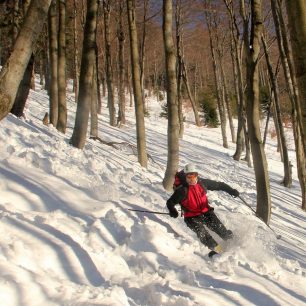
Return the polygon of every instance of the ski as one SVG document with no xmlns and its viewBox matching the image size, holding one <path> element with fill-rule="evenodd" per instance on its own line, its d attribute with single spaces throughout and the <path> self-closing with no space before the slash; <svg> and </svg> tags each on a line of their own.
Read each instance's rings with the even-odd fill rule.
<svg viewBox="0 0 306 306">
<path fill-rule="evenodd" d="M 211 250 L 208 254 L 208 257 L 211 258 L 212 258 L 216 255 L 220 255 L 221 254 L 215 251 Z"/>
</svg>

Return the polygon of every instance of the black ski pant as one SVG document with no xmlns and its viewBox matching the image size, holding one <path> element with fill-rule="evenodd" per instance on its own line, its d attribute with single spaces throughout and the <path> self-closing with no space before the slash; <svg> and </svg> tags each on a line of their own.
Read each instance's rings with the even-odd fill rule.
<svg viewBox="0 0 306 306">
<path fill-rule="evenodd" d="M 226 229 L 226 228 L 218 218 L 215 214 L 213 210 L 211 210 L 206 213 L 193 217 L 189 217 L 183 218 L 187 226 L 196 233 L 201 242 L 209 248 L 213 250 L 218 244 L 213 238 L 207 230 L 206 227 L 208 228 L 220 236 L 223 240 L 227 240 L 232 238 L 232 231 Z"/>
</svg>

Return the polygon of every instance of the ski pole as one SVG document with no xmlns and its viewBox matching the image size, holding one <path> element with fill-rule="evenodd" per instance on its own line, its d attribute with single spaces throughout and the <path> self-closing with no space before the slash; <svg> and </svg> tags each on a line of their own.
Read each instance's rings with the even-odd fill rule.
<svg viewBox="0 0 306 306">
<path fill-rule="evenodd" d="M 239 197 L 241 201 L 255 213 L 256 217 L 258 217 L 256 211 L 242 198 L 239 194 L 238 198 Z"/>
<path fill-rule="evenodd" d="M 281 239 L 282 237 L 281 235 L 277 234 L 276 233 L 272 228 L 259 217 L 254 209 L 239 195 L 238 197 L 239 197 L 242 202 L 254 212 L 256 217 L 260 220 L 272 231 L 276 238 L 277 239 Z"/>
<path fill-rule="evenodd" d="M 133 211 L 146 213 L 159 214 L 169 215 L 169 213 L 155 211 L 143 210 L 133 209 L 129 209 L 127 210 Z"/>
</svg>

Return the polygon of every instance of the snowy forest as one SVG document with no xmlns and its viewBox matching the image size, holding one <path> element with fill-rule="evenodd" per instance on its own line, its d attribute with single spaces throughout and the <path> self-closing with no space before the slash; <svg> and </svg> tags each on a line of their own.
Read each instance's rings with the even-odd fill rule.
<svg viewBox="0 0 306 306">
<path fill-rule="evenodd" d="M 4 305 L 170 305 L 305 305 L 306 245 L 306 2 L 302 0 L 215 0 L 1 0 L 0 5 L 0 226 L 0 298 Z M 208 231 L 223 250 L 211 259 L 208 255 L 209 249 L 198 233 L 188 229 L 183 204 L 181 213 L 174 217 L 167 201 L 172 194 L 176 173 L 189 163 L 196 164 L 198 177 L 221 182 L 238 193 L 227 193 L 225 189 L 206 189 L 210 207 L 234 236 L 227 241 Z"/>
</svg>

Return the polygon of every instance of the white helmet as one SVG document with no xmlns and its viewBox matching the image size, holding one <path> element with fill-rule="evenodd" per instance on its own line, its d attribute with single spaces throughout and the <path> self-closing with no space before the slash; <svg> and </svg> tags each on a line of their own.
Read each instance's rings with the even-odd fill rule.
<svg viewBox="0 0 306 306">
<path fill-rule="evenodd" d="M 185 174 L 190 173 L 198 173 L 198 172 L 194 164 L 190 163 L 191 164 L 186 164 L 184 168 L 184 172 Z"/>
</svg>

